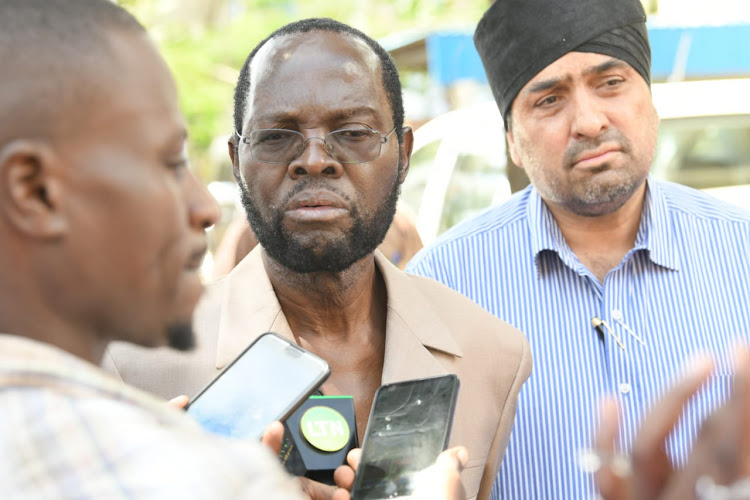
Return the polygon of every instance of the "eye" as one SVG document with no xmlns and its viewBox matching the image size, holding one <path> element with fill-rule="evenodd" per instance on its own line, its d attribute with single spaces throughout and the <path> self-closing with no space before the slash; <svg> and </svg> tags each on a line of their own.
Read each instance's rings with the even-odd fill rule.
<svg viewBox="0 0 750 500">
<path fill-rule="evenodd" d="M 267 130 L 261 130 L 254 133 L 254 144 L 266 144 L 270 145 L 275 144 L 288 142 L 294 138 L 294 133 L 290 131 L 286 131 L 278 129 L 269 129 Z"/>
<path fill-rule="evenodd" d="M 369 129 L 342 129 L 334 132 L 335 136 L 340 139 L 344 139 L 352 141 L 365 140 L 371 137 L 375 132 Z"/>
<path fill-rule="evenodd" d="M 620 77 L 611 77 L 604 80 L 600 87 L 601 89 L 609 91 L 617 89 L 624 83 L 624 79 Z"/>
<path fill-rule="evenodd" d="M 181 159 L 168 160 L 164 162 L 165 166 L 170 170 L 171 170 L 180 178 L 189 167 L 189 161 L 185 158 L 179 158 Z"/>
<path fill-rule="evenodd" d="M 541 99 L 534 104 L 534 107 L 540 108 L 549 107 L 557 103 L 559 99 L 559 97 L 555 95 L 550 95 Z"/>
</svg>

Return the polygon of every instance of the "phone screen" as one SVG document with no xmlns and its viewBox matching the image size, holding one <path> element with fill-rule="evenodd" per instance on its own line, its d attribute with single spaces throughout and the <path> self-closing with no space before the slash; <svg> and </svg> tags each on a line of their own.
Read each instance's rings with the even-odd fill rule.
<svg viewBox="0 0 750 500">
<path fill-rule="evenodd" d="M 433 464 L 438 456 L 446 447 L 449 439 L 459 382 L 455 374 L 440 377 L 403 382 L 381 386 L 376 393 L 363 444 L 361 461 L 356 475 L 352 498 L 358 500 L 398 498 L 412 494 L 416 474 Z"/>
<path fill-rule="evenodd" d="M 249 437 L 260 438 L 266 427 L 274 420 L 283 420 L 325 381 L 330 371 L 326 361 L 275 334 L 267 333 L 261 336 L 220 373 L 215 379 L 194 398 L 186 408 L 188 414 L 198 421 L 204 429 L 219 435 L 243 438 Z"/>
</svg>

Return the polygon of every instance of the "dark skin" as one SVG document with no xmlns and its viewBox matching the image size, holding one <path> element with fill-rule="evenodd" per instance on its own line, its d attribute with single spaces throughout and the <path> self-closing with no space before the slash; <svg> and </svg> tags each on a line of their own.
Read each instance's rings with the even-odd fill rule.
<svg viewBox="0 0 750 500">
<path fill-rule="evenodd" d="M 327 360 L 331 368 L 331 375 L 322 388 L 324 393 L 330 395 L 353 395 L 358 435 L 363 437 L 375 391 L 381 384 L 385 343 L 385 326 L 386 292 L 382 278 L 375 268 L 371 256 L 341 273 L 348 276 L 331 276 L 325 273 L 302 276 L 303 280 L 285 279 L 285 273 L 269 274 L 277 296 L 298 344 Z M 278 269 L 280 265 L 264 254 L 266 269 Z M 346 281 L 352 286 L 343 286 Z M 305 293 L 315 289 L 315 293 Z"/>
<path fill-rule="evenodd" d="M 58 106 L 47 126 L 61 131 L 45 136 L 19 126 L 12 141 L 0 136 L 0 288 L 0 330 L 54 345 L 96 365 L 100 362 L 109 340 L 122 340 L 145 346 L 166 345 L 170 325 L 188 322 L 202 290 L 199 269 L 206 248 L 205 231 L 218 217 L 218 205 L 188 167 L 184 152 L 186 133 L 171 75 L 152 43 L 143 34 L 115 31 L 109 33 L 110 51 L 92 54 L 96 62 L 83 67 L 72 61 L 66 86 L 99 89 L 88 93 L 89 106 Z M 13 84 L 0 90 L 0 103 L 39 101 L 33 85 L 22 85 L 42 66 L 53 64 L 41 57 L 27 57 L 5 77 Z M 12 123 L 15 119 L 7 109 L 0 107 Z M 31 54 L 45 54 L 43 47 Z"/>
<path fill-rule="evenodd" d="M 299 131 L 307 137 L 322 137 L 334 130 L 353 127 L 366 127 L 387 133 L 393 126 L 391 108 L 383 87 L 379 59 L 364 43 L 348 36 L 324 32 L 312 32 L 270 40 L 255 57 L 251 72 L 252 85 L 248 98 L 243 134 L 261 128 L 287 128 Z M 387 297 L 382 277 L 376 268 L 373 255 L 369 254 L 341 272 L 295 273 L 264 252 L 263 262 L 283 311 L 299 345 L 326 359 L 331 367 L 331 376 L 321 389 L 328 395 L 353 395 L 358 434 L 363 437 L 375 391 L 381 384 L 384 358 Z M 365 217 L 378 208 L 395 184 L 403 182 L 407 172 L 412 143 L 411 129 L 405 128 L 401 148 L 393 139 L 382 145 L 380 157 L 370 162 L 359 164 L 342 164 L 327 154 L 320 139 L 309 140 L 301 156 L 287 165 L 265 164 L 253 160 L 244 144 L 231 140 L 229 146 L 236 177 L 262 209 L 264 218 L 279 212 L 284 213 L 283 226 L 297 241 L 312 253 L 325 252 L 328 245 L 345 237 L 352 225 L 354 209 Z M 310 187 L 298 193 L 292 190 L 304 180 Z"/>
</svg>

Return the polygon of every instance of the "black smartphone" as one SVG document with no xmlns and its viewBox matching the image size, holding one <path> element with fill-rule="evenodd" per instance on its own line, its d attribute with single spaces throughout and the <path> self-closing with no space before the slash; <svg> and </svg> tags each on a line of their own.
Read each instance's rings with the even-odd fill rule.
<svg viewBox="0 0 750 500">
<path fill-rule="evenodd" d="M 413 492 L 415 475 L 434 463 L 438 455 L 447 447 L 459 388 L 459 381 L 455 374 L 437 377 L 400 382 L 381 386 L 376 392 L 363 442 L 361 459 L 355 478 L 352 494 L 352 500 L 389 499 L 407 497 Z"/>
<path fill-rule="evenodd" d="M 284 420 L 326 380 L 331 371 L 325 360 L 274 333 L 265 333 L 254 341 L 211 382 L 190 401 L 185 410 L 205 429 L 219 435 L 243 438 L 260 438 L 266 427 L 275 420 Z"/>
</svg>

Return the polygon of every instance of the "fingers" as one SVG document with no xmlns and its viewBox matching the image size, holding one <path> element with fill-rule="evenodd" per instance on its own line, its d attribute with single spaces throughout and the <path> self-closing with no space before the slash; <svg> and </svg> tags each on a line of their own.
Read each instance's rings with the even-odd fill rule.
<svg viewBox="0 0 750 500">
<path fill-rule="evenodd" d="M 741 450 L 750 450 L 750 351 L 746 345 L 740 345 L 735 349 L 734 364 L 735 376 L 733 397 L 739 407 L 738 413 L 739 421 L 739 445 Z M 745 453 L 742 458 L 739 468 L 741 476 L 750 476 L 750 453 Z"/>
<path fill-rule="evenodd" d="M 350 492 L 346 490 L 342 489 L 337 489 L 333 494 L 331 500 L 350 500 L 351 498 Z"/>
<path fill-rule="evenodd" d="M 327 485 L 304 477 L 298 477 L 303 490 L 303 491 L 310 500 L 335 500 L 342 497 L 339 489 L 334 486 Z"/>
<path fill-rule="evenodd" d="M 462 446 L 458 446 L 444 451 L 437 458 L 436 463 L 440 468 L 446 471 L 456 470 L 459 474 L 465 467 L 468 462 L 468 450 Z"/>
<path fill-rule="evenodd" d="M 412 500 L 465 500 L 465 493 L 461 479 L 461 472 L 468 462 L 468 451 L 463 447 L 459 446 L 445 451 L 439 455 L 434 465 L 423 471 L 417 477 L 415 490 L 411 496 Z"/>
<path fill-rule="evenodd" d="M 340 465 L 334 472 L 334 481 L 337 486 L 346 490 L 351 491 L 354 483 L 355 476 L 355 472 L 353 468 L 347 465 Z"/>
<path fill-rule="evenodd" d="M 356 448 L 349 451 L 346 458 L 349 465 L 343 465 L 338 467 L 334 472 L 334 483 L 340 488 L 346 490 L 347 493 L 352 490 L 355 477 L 355 472 L 360 462 L 361 454 L 361 448 Z M 338 500 L 338 498 L 335 494 L 333 499 Z"/>
<path fill-rule="evenodd" d="M 355 472 L 359 465 L 361 457 L 361 448 L 356 448 L 352 450 L 347 454 L 347 462 Z"/>
<path fill-rule="evenodd" d="M 189 397 L 185 395 L 180 395 L 168 401 L 168 404 L 178 409 L 184 409 L 187 405 L 189 401 Z"/>
<path fill-rule="evenodd" d="M 685 375 L 663 396 L 658 400 L 644 420 L 634 443 L 632 458 L 634 494 L 640 499 L 656 498 L 665 488 L 672 474 L 671 462 L 666 452 L 665 442 L 677 423 L 688 401 L 708 379 L 713 369 L 713 361 L 708 357 L 702 356 L 691 362 Z"/>
<path fill-rule="evenodd" d="M 685 376 L 680 380 L 663 396 L 655 403 L 641 426 L 635 445 L 636 451 L 640 447 L 645 452 L 643 458 L 647 458 L 654 447 L 663 448 L 664 441 L 673 429 L 679 418 L 687 401 L 692 397 L 709 377 L 713 368 L 713 361 L 707 357 L 700 357 L 691 362 Z"/>
<path fill-rule="evenodd" d="M 276 456 L 280 453 L 283 441 L 284 431 L 284 426 L 278 421 L 274 421 L 266 428 L 262 436 L 261 440 L 264 445 L 271 449 L 271 450 Z"/>
<path fill-rule="evenodd" d="M 746 347 L 738 347 L 734 353 L 734 389 L 727 403 L 711 414 L 703 423 L 691 451 L 687 464 L 681 472 L 675 475 L 664 499 L 680 499 L 694 497 L 697 483 L 702 477 L 719 484 L 727 484 L 747 476 L 750 471 L 748 467 L 750 434 L 750 358 Z"/>
<path fill-rule="evenodd" d="M 611 457 L 616 453 L 615 445 L 619 426 L 619 410 L 616 401 L 611 397 L 606 397 L 600 405 L 600 422 L 595 439 L 595 448 L 599 455 Z M 613 471 L 610 464 L 604 464 L 595 472 L 595 480 L 601 496 L 605 500 L 624 500 L 629 498 L 629 493 L 626 486 L 626 479 Z"/>
</svg>

